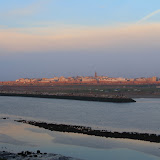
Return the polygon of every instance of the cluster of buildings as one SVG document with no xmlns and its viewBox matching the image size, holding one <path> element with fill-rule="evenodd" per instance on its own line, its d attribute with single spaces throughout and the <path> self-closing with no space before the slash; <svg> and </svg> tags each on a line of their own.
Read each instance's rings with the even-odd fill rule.
<svg viewBox="0 0 160 160">
<path fill-rule="evenodd" d="M 47 78 L 43 78 L 35 79 L 37 78 L 32 79 L 26 78 L 17 79 L 16 82 L 23 83 L 129 83 L 133 84 L 143 83 L 153 83 L 160 82 L 160 79 L 158 77 L 144 78 L 145 77 L 139 78 L 132 78 L 134 79 L 126 78 L 120 78 L 122 77 L 117 78 L 113 78 L 105 76 L 97 76 L 97 73 L 95 73 L 95 76 L 83 77 L 84 76 L 70 77 L 66 77 L 68 78 L 61 76 L 62 77 Z"/>
</svg>

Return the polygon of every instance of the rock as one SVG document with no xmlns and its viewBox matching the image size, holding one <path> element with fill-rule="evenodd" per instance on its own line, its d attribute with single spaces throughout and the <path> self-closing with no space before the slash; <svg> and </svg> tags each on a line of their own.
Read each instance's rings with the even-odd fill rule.
<svg viewBox="0 0 160 160">
<path fill-rule="evenodd" d="M 40 154 L 41 153 L 40 150 L 37 150 L 37 154 Z"/>
</svg>

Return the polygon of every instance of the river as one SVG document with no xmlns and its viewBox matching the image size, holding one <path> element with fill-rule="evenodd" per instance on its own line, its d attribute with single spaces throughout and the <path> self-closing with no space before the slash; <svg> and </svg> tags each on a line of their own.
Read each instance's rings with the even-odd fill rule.
<svg viewBox="0 0 160 160">
<path fill-rule="evenodd" d="M 63 124 L 81 125 L 91 127 L 95 129 L 104 129 L 112 131 L 128 131 L 160 134 L 160 99 L 136 99 L 137 103 L 126 103 L 122 104 L 101 102 L 91 102 L 71 100 L 45 99 L 41 98 L 11 97 L 0 97 L 0 118 L 7 117 L 10 119 L 0 119 L 0 145 L 1 149 L 16 152 L 22 150 L 35 150 L 39 149 L 46 152 L 56 153 L 68 156 L 79 158 L 86 160 L 107 159 L 121 159 L 125 160 L 129 159 L 160 160 L 160 144 L 140 141 L 136 140 L 123 139 L 105 138 L 85 135 L 70 133 L 53 132 L 26 124 L 21 124 L 13 121 L 13 120 L 22 118 L 23 119 L 41 121 Z"/>
</svg>

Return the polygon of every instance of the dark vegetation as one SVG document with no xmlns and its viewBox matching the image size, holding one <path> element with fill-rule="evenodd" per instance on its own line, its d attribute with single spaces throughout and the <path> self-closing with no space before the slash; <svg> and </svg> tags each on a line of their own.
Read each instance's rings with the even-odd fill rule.
<svg viewBox="0 0 160 160">
<path fill-rule="evenodd" d="M 0 160 L 8 160 L 4 158 L 0 158 Z"/>
</svg>

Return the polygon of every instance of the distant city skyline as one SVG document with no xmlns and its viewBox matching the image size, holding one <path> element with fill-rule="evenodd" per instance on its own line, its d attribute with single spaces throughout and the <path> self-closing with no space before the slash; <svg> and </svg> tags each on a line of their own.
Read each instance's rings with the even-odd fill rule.
<svg viewBox="0 0 160 160">
<path fill-rule="evenodd" d="M 43 77 L 50 78 L 56 76 L 65 76 L 65 77 L 81 75 L 82 76 L 92 76 L 96 70 L 98 75 L 102 75 L 112 77 L 123 77 L 127 78 L 146 77 L 151 77 L 155 76 L 160 77 L 159 65 L 160 53 L 160 6 L 160 1 L 156 0 L 148 1 L 144 0 L 138 1 L 123 0 L 119 1 L 104 0 L 100 1 L 96 0 L 77 1 L 73 0 L 30 0 L 26 1 L 16 0 L 12 1 L 6 0 L 0 2 L 0 81 L 15 80 L 23 77 L 34 78 L 39 78 Z"/>
<path fill-rule="evenodd" d="M 79 75 L 75 76 L 68 76 L 68 77 L 61 75 L 62 76 L 46 77 L 33 78 L 27 77 L 22 77 L 18 79 L 17 79 L 13 81 L 19 82 L 23 82 L 27 81 L 25 82 L 34 81 L 32 82 L 37 81 L 41 81 L 42 83 L 42 81 L 46 82 L 55 81 L 55 82 L 62 81 L 72 81 L 76 80 L 81 81 L 87 81 L 94 80 L 99 81 L 101 80 L 110 81 L 114 80 L 113 81 L 117 80 L 115 81 L 160 81 L 160 77 L 156 76 L 150 77 L 136 77 L 132 78 L 126 77 L 111 77 L 103 75 L 98 75 L 96 71 L 94 74 L 95 75 L 83 76 Z"/>
<path fill-rule="evenodd" d="M 51 79 L 56 77 L 57 78 L 63 78 L 61 77 L 66 78 L 70 78 L 73 77 L 71 78 L 84 77 L 89 77 L 98 78 L 102 77 L 115 78 L 119 78 L 130 79 L 145 78 L 153 78 L 151 77 L 142 77 L 144 76 L 138 77 L 131 77 L 133 78 L 127 77 L 121 77 L 123 76 L 116 77 L 112 77 L 105 75 L 98 75 L 97 71 L 96 73 L 95 71 L 93 75 L 89 75 L 81 76 L 83 75 L 69 76 L 62 76 L 64 75 L 49 77 L 41 77 L 37 78 L 33 77 L 35 78 L 27 77 L 22 77 L 19 79 Z M 160 77 L 156 76 L 152 76 L 155 77 L 160 78 Z"/>
<path fill-rule="evenodd" d="M 0 85 L 50 85 L 52 86 L 54 84 L 68 84 L 72 85 L 79 84 L 105 84 L 110 85 L 114 84 L 129 85 L 139 85 L 139 84 L 143 85 L 147 84 L 147 85 L 151 84 L 155 84 L 159 85 L 160 83 L 160 78 L 155 76 L 153 77 L 142 77 L 132 78 L 116 77 L 100 76 L 99 77 L 95 71 L 95 75 L 93 76 L 87 76 L 65 77 L 64 76 L 48 78 L 21 78 L 14 81 L 0 81 Z"/>
</svg>

